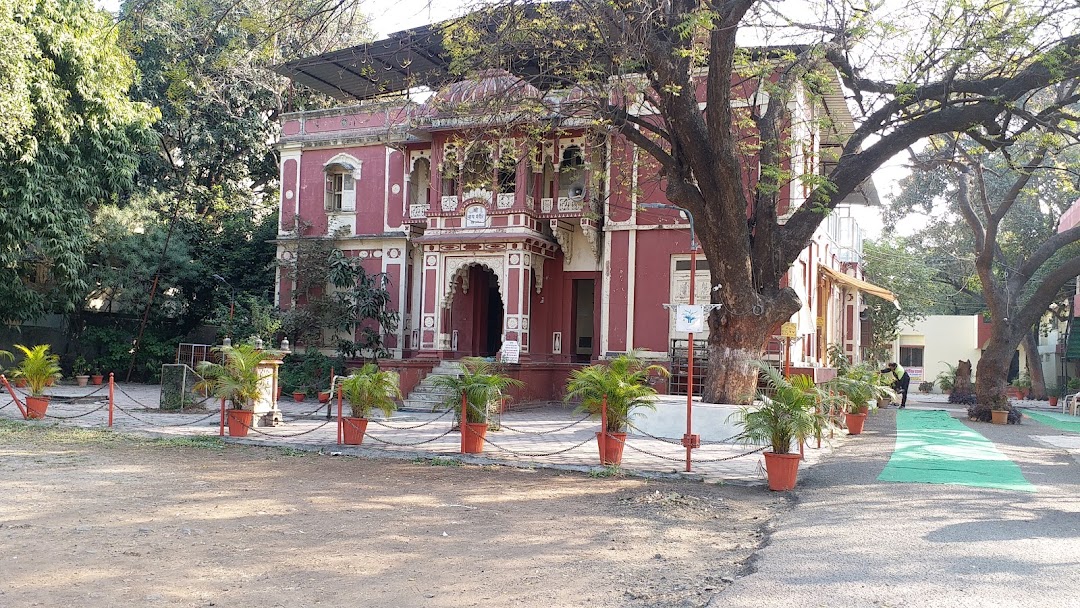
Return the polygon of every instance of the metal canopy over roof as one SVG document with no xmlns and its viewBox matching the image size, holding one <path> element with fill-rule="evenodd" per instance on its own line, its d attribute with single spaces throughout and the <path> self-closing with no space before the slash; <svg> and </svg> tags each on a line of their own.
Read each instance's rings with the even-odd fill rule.
<svg viewBox="0 0 1080 608">
<path fill-rule="evenodd" d="M 448 73 L 449 59 L 442 43 L 441 24 L 433 24 L 393 34 L 383 40 L 288 62 L 274 67 L 274 71 L 308 87 L 343 101 L 364 100 L 418 86 L 438 87 L 452 80 Z"/>
</svg>

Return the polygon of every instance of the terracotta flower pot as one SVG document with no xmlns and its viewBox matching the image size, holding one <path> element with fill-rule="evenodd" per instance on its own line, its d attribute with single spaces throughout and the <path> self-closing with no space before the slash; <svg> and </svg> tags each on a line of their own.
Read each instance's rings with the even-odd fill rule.
<svg viewBox="0 0 1080 608">
<path fill-rule="evenodd" d="M 89 375 L 79 375 L 75 377 L 78 386 L 83 387 L 87 386 L 89 382 Z"/>
<path fill-rule="evenodd" d="M 318 401 L 321 403 L 327 403 L 330 399 L 331 392 L 327 391 L 321 391 L 318 395 Z"/>
<path fill-rule="evenodd" d="M 796 484 L 799 464 L 801 459 L 800 454 L 779 454 L 772 452 L 764 452 L 769 489 L 773 491 L 787 491 L 793 489 Z"/>
<path fill-rule="evenodd" d="M 368 423 L 368 419 L 355 417 L 344 417 L 342 422 L 343 440 L 344 444 L 349 445 L 361 445 L 363 441 Z"/>
<path fill-rule="evenodd" d="M 465 423 L 462 430 L 463 436 L 463 452 L 474 454 L 482 453 L 484 441 L 488 427 L 486 422 L 480 423 Z"/>
<path fill-rule="evenodd" d="M 860 414 L 868 414 L 869 410 L 869 406 L 870 405 L 866 404 L 859 407 L 858 412 Z"/>
<path fill-rule="evenodd" d="M 1059 397 L 1057 396 L 1049 396 L 1048 399 L 1050 408 L 1051 407 L 1055 407 L 1058 405 Z"/>
<path fill-rule="evenodd" d="M 303 392 L 294 392 L 292 395 L 295 402 L 303 402 L 306 396 L 307 395 Z"/>
<path fill-rule="evenodd" d="M 15 386 L 19 388 L 25 388 L 27 384 L 27 382 L 25 378 L 17 378 L 15 381 Z"/>
<path fill-rule="evenodd" d="M 623 433 L 605 432 L 603 442 L 601 442 L 601 432 L 596 433 L 601 464 L 606 466 L 617 465 L 621 464 L 622 455 L 627 434 Z"/>
<path fill-rule="evenodd" d="M 229 430 L 229 435 L 233 437 L 246 437 L 252 424 L 254 412 L 250 410 L 231 409 L 227 411 L 227 422 Z"/>
<path fill-rule="evenodd" d="M 992 410 L 991 412 L 992 424 L 1004 425 L 1008 423 L 1008 419 L 1009 411 L 1005 410 Z"/>
<path fill-rule="evenodd" d="M 28 396 L 25 400 L 26 410 L 27 410 L 26 419 L 43 419 L 50 401 L 50 397 L 44 396 Z"/>
<path fill-rule="evenodd" d="M 867 416 L 867 413 L 847 413 L 845 416 L 845 420 L 849 435 L 858 435 L 862 433 Z"/>
<path fill-rule="evenodd" d="M 96 386 L 102 385 L 105 377 L 101 374 L 95 374 L 91 376 L 91 383 Z"/>
</svg>

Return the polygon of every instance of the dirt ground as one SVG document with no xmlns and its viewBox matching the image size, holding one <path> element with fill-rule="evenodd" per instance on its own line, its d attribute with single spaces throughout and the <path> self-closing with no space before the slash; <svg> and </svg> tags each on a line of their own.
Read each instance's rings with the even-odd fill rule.
<svg viewBox="0 0 1080 608">
<path fill-rule="evenodd" d="M 399 607 L 533 606 L 546 608 L 638 606 L 669 607 L 721 605 L 717 595 L 733 578 L 748 571 L 751 557 L 767 536 L 771 514 L 786 507 L 784 500 L 761 489 L 532 470 L 339 457 L 283 449 L 225 446 L 214 439 L 156 440 L 0 421 L 0 606 L 176 606 L 271 607 L 340 606 Z"/>
</svg>

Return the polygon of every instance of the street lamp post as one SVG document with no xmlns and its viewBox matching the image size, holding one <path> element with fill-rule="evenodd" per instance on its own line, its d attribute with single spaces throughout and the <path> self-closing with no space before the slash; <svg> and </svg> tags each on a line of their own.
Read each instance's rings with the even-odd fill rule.
<svg viewBox="0 0 1080 608">
<path fill-rule="evenodd" d="M 691 472 L 692 449 L 700 447 L 700 436 L 692 434 L 692 405 L 694 382 L 694 332 L 690 331 L 688 335 L 688 344 L 687 348 L 688 356 L 687 383 L 686 418 L 686 432 L 682 439 L 682 444 L 686 449 L 685 472 Z M 644 209 L 662 209 L 675 210 L 684 214 L 689 223 L 691 240 L 690 251 L 689 306 L 695 306 L 696 276 L 696 266 L 698 246 L 694 224 L 694 218 L 690 211 L 675 205 L 660 203 L 644 203 L 638 206 Z"/>
</svg>

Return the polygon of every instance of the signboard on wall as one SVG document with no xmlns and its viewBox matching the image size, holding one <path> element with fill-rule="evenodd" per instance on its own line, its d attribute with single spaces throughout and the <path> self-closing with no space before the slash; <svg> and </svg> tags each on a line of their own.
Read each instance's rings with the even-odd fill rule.
<svg viewBox="0 0 1080 608">
<path fill-rule="evenodd" d="M 797 335 L 797 327 L 796 323 L 790 322 L 786 322 L 781 325 L 781 331 L 780 335 L 784 338 L 795 338 Z"/>
<path fill-rule="evenodd" d="M 501 356 L 501 362 L 506 363 L 519 363 L 520 351 L 520 343 L 517 341 L 506 341 L 502 343 Z"/>
<path fill-rule="evenodd" d="M 676 306 L 676 315 L 675 328 L 677 332 L 696 333 L 702 333 L 705 329 L 705 315 L 702 305 L 696 305 L 680 304 Z"/>
<path fill-rule="evenodd" d="M 465 218 L 465 227 L 485 227 L 487 215 L 486 208 L 482 205 L 474 205 L 466 209 Z"/>
</svg>

